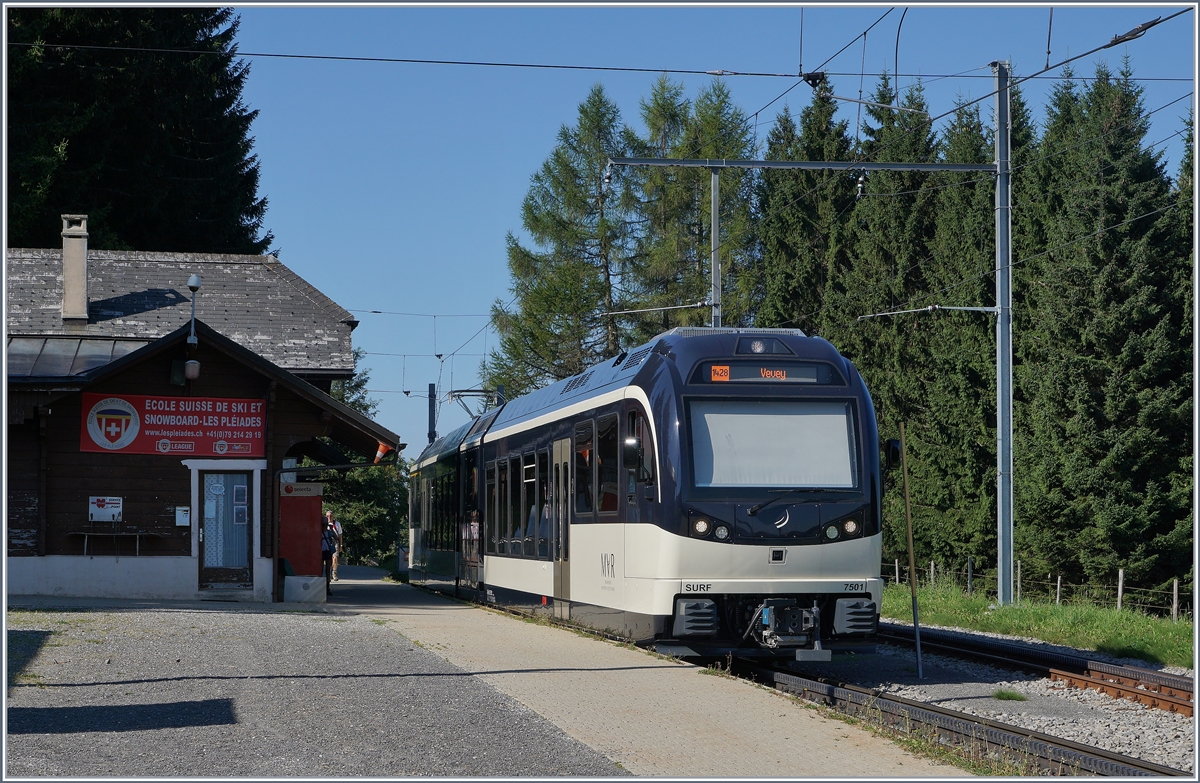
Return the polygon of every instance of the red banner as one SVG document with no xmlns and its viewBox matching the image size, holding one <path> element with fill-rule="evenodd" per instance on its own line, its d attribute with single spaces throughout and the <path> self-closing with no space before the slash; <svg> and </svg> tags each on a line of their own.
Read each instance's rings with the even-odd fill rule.
<svg viewBox="0 0 1200 783">
<path fill-rule="evenodd" d="M 184 456 L 260 457 L 265 455 L 265 405 L 264 400 L 199 397 L 174 397 L 83 393 L 80 451 L 137 454 L 164 454 Z"/>
</svg>

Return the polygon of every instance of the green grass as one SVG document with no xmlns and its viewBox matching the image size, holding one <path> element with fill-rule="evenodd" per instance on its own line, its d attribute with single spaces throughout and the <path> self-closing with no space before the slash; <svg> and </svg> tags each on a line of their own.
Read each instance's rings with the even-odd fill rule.
<svg viewBox="0 0 1200 783">
<path fill-rule="evenodd" d="M 1149 616 L 1134 610 L 1118 610 L 1086 604 L 1056 605 L 1043 601 L 1023 600 L 1021 604 L 997 607 L 993 599 L 978 593 L 968 597 L 958 586 L 949 584 L 921 588 L 917 591 L 921 624 L 948 626 L 1035 638 L 1048 642 L 1161 664 L 1190 667 L 1194 666 L 1193 621 L 1172 622 L 1168 619 Z M 908 586 L 888 584 L 885 589 L 882 611 L 883 618 L 912 622 L 911 595 Z"/>
<path fill-rule="evenodd" d="M 999 689 L 993 694 L 993 698 L 1006 701 L 1026 701 L 1027 697 L 1016 691 L 1005 689 Z"/>
</svg>

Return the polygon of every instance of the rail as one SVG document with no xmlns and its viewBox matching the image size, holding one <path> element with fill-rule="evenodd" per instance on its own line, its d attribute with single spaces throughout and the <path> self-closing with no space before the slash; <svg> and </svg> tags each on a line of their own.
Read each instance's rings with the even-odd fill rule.
<svg viewBox="0 0 1200 783">
<path fill-rule="evenodd" d="M 1128 699 L 1153 707 L 1192 716 L 1194 700 L 1194 680 L 1188 677 L 1134 667 L 1116 665 L 1084 657 L 1011 642 L 962 635 L 935 629 L 921 628 L 922 647 L 960 657 L 968 657 L 999 665 L 1033 671 L 1039 674 L 1066 682 L 1072 686 L 1096 689 L 1115 697 Z M 879 639 L 909 644 L 914 643 L 912 627 L 890 623 L 879 623 Z"/>
</svg>

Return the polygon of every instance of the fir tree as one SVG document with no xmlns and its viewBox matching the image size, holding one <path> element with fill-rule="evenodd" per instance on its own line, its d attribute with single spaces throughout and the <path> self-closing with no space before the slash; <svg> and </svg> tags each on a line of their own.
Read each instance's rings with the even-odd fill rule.
<svg viewBox="0 0 1200 783">
<path fill-rule="evenodd" d="M 972 556 L 979 565 L 994 559 L 996 536 L 996 454 L 995 317 L 979 312 L 949 310 L 921 316 L 926 322 L 925 359 L 918 365 L 925 384 L 917 437 L 929 446 L 921 451 L 921 470 L 912 490 L 929 511 L 927 527 L 920 533 L 939 563 L 965 569 L 967 557 Z M 947 172 L 936 176 L 936 225 L 922 273 L 932 304 L 975 307 L 995 305 L 992 271 L 995 257 L 994 177 L 988 174 Z M 958 108 L 942 138 L 943 160 L 948 163 L 979 164 L 993 162 L 993 140 L 982 126 L 978 104 Z"/>
<path fill-rule="evenodd" d="M 60 245 L 61 213 L 88 213 L 91 245 L 97 248 L 259 254 L 274 240 L 270 233 L 260 236 L 267 201 L 258 196 L 259 167 L 249 130 L 257 113 L 246 108 L 240 97 L 250 66 L 235 57 L 238 22 L 231 9 L 173 8 L 8 8 L 9 246 L 50 247 Z M 118 48 L 73 48 L 69 45 Z"/>
<path fill-rule="evenodd" d="M 638 245 L 638 263 L 632 268 L 631 285 L 641 307 L 673 307 L 707 300 L 711 292 L 711 178 L 709 170 L 694 168 L 654 168 L 639 176 L 642 223 Z M 643 118 L 650 134 L 636 146 L 652 156 L 717 159 L 743 159 L 752 156 L 752 136 L 744 112 L 734 104 L 727 86 L 718 78 L 690 103 L 683 98 L 682 88 L 663 78 L 655 85 L 650 100 L 643 104 Z M 755 240 L 751 227 L 751 171 L 725 168 L 720 174 L 719 207 L 723 324 L 732 325 L 748 320 L 751 308 L 747 288 L 754 285 L 753 276 L 741 273 L 752 266 Z M 634 319 L 634 342 L 641 342 L 672 326 L 709 324 L 710 310 L 694 308 L 662 311 Z"/>
<path fill-rule="evenodd" d="M 812 335 L 822 332 L 819 321 L 830 271 L 846 265 L 846 216 L 854 202 L 853 190 L 845 172 L 825 171 L 773 170 L 764 170 L 756 190 L 759 233 L 762 257 L 758 272 L 762 279 L 763 295 L 755 318 L 759 326 L 795 326 Z M 800 111 L 798 128 L 787 109 L 778 116 L 767 140 L 767 160 L 849 161 L 852 145 L 846 121 L 835 121 L 836 103 L 831 99 L 826 82 L 820 82 L 812 102 Z"/>
<path fill-rule="evenodd" d="M 1066 566 L 1068 575 L 1108 581 L 1123 567 L 1132 582 L 1160 582 L 1169 575 L 1171 545 L 1188 510 L 1171 490 L 1191 446 L 1185 436 L 1191 417 L 1189 344 L 1181 340 L 1186 305 L 1178 295 L 1179 268 L 1191 261 L 1173 245 L 1170 222 L 1150 214 L 1171 204 L 1169 183 L 1158 154 L 1142 147 L 1148 124 L 1139 88 L 1126 65 L 1116 77 L 1101 64 L 1091 85 L 1082 92 L 1069 85 L 1056 93 L 1041 152 L 1060 172 L 1045 171 L 1039 218 L 1045 230 L 1046 251 L 1031 261 L 1030 273 L 1039 283 L 1029 296 L 1030 310 L 1022 348 L 1028 432 L 1019 442 L 1018 517 L 1035 523 L 1017 526 L 1020 544 L 1037 565 Z"/>
<path fill-rule="evenodd" d="M 930 175 L 917 172 L 876 171 L 864 177 L 862 196 L 852 210 L 847 263 L 832 272 L 826 283 L 825 310 L 822 321 L 822 334 L 855 362 L 870 390 L 877 410 L 881 438 L 899 437 L 899 422 L 907 422 L 910 472 L 914 481 L 920 483 L 933 467 L 925 457 L 938 447 L 937 435 L 920 421 L 928 409 L 930 319 L 910 316 L 857 320 L 861 316 L 904 308 L 916 297 L 928 291 L 923 269 L 934 233 L 935 190 L 925 187 Z M 863 128 L 863 153 L 874 160 L 898 162 L 929 162 L 936 159 L 939 145 L 926 115 L 870 106 Z M 885 497 L 885 546 L 892 550 L 905 547 L 903 506 L 896 492 Z M 914 526 L 922 530 L 934 524 L 935 516 L 921 495 L 915 495 Z M 923 90 L 918 84 L 906 91 L 900 106 L 925 112 Z M 885 73 L 871 99 L 878 104 L 891 105 L 894 92 Z M 917 549 L 927 555 L 929 540 L 923 540 Z"/>
</svg>

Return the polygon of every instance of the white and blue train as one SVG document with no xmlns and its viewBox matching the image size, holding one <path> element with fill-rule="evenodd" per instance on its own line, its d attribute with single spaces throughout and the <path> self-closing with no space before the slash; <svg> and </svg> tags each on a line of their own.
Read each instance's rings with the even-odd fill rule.
<svg viewBox="0 0 1200 783">
<path fill-rule="evenodd" d="M 410 495 L 410 581 L 455 595 L 568 620 L 678 656 L 777 656 L 820 660 L 839 647 L 861 647 L 873 641 L 883 589 L 880 577 L 882 481 L 877 427 L 872 401 L 857 369 L 828 342 L 791 329 L 677 328 L 582 373 L 504 404 L 430 444 L 413 465 Z"/>
</svg>

